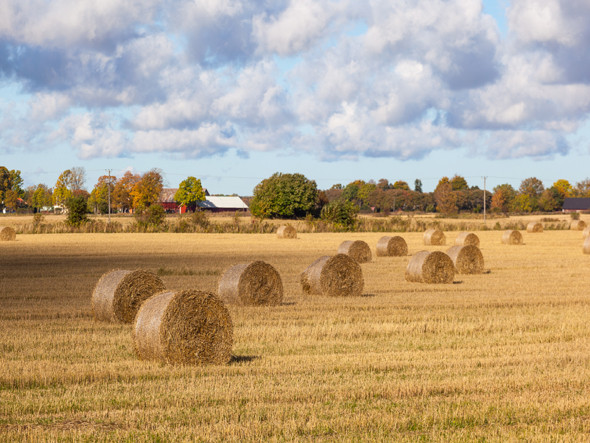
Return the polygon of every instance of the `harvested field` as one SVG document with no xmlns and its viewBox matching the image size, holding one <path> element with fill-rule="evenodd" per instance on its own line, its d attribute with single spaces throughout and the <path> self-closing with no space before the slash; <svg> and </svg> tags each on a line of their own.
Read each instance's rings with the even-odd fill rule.
<svg viewBox="0 0 590 443">
<path fill-rule="evenodd" d="M 0 243 L 0 441 L 369 441 L 586 441 L 589 435 L 588 408 L 590 369 L 590 255 L 582 254 L 580 231 L 550 231 L 527 237 L 525 247 L 509 248 L 499 242 L 500 231 L 478 231 L 489 274 L 457 275 L 453 285 L 429 285 L 406 282 L 403 276 L 410 257 L 377 257 L 362 266 L 365 284 L 362 296 L 345 298 L 303 295 L 299 278 L 306 266 L 321 256 L 328 255 L 351 234 L 299 234 L 296 242 L 277 241 L 275 234 L 102 234 L 18 235 L 16 241 Z M 113 268 L 180 271 L 160 275 L 168 290 L 196 289 L 215 293 L 220 276 L 231 265 L 256 260 L 272 263 L 283 277 L 284 297 L 282 305 L 259 307 L 227 305 L 233 324 L 232 358 L 229 364 L 198 366 L 169 365 L 136 357 L 131 325 L 94 321 L 90 301 L 93 288 L 100 276 Z M 404 233 L 410 256 L 423 249 L 422 233 Z M 373 246 L 384 233 L 366 233 L 355 236 Z"/>
</svg>

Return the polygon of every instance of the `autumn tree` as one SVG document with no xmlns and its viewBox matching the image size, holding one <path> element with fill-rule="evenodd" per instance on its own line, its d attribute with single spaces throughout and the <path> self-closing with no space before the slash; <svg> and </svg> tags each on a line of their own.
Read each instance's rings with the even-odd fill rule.
<svg viewBox="0 0 590 443">
<path fill-rule="evenodd" d="M 437 207 L 437 211 L 443 214 L 447 215 L 452 214 L 457 212 L 457 195 L 453 192 L 452 187 L 448 179 L 445 182 L 444 177 L 439 182 L 434 192 L 434 196 L 436 203 Z"/>
<path fill-rule="evenodd" d="M 64 207 L 69 199 L 73 196 L 71 188 L 72 182 L 72 173 L 70 169 L 67 169 L 61 173 L 56 182 L 52 196 L 54 205 Z"/>
<path fill-rule="evenodd" d="M 32 192 L 29 204 L 35 209 L 38 210 L 46 206 L 50 206 L 52 203 L 52 190 L 43 184 L 38 184 L 36 188 Z"/>
<path fill-rule="evenodd" d="M 452 187 L 452 190 L 455 191 L 467 189 L 469 188 L 467 182 L 464 177 L 457 175 L 456 175 L 450 179 L 450 183 Z"/>
<path fill-rule="evenodd" d="M 555 185 L 550 188 L 546 188 L 541 194 L 538 200 L 538 204 L 540 209 L 547 212 L 552 212 L 560 210 L 563 206 L 564 196 L 563 198 L 562 190 L 558 189 Z"/>
<path fill-rule="evenodd" d="M 160 170 L 156 169 L 152 169 L 141 176 L 141 178 L 133 187 L 131 191 L 131 195 L 133 199 L 133 207 L 140 212 L 142 212 L 154 204 L 158 202 L 160 194 L 163 188 L 163 179 Z"/>
<path fill-rule="evenodd" d="M 397 180 L 393 185 L 394 190 L 395 189 L 406 190 L 410 190 L 410 188 L 407 182 L 401 180 Z"/>
<path fill-rule="evenodd" d="M 576 183 L 576 187 L 575 192 L 577 197 L 590 197 L 590 179 L 586 177 L 586 179 Z"/>
<path fill-rule="evenodd" d="M 5 206 L 16 210 L 17 199 L 24 195 L 24 190 L 22 189 L 23 181 L 21 177 L 21 170 L 9 170 L 4 166 L 0 166 L 0 207 Z"/>
<path fill-rule="evenodd" d="M 112 199 L 116 183 L 116 177 L 107 175 L 104 175 L 99 177 L 98 181 L 90 194 L 88 201 L 88 206 L 91 211 L 95 212 L 100 212 L 101 214 L 105 214 L 109 213 L 109 191 L 111 196 L 111 207 L 112 205 Z"/>
<path fill-rule="evenodd" d="M 553 184 L 552 188 L 556 188 L 555 189 L 559 195 L 561 200 L 562 200 L 568 197 L 572 197 L 574 193 L 574 189 L 568 181 L 564 179 L 560 179 L 553 183 Z"/>
<path fill-rule="evenodd" d="M 519 190 L 520 194 L 516 203 L 515 210 L 522 212 L 531 212 L 539 209 L 539 198 L 544 190 L 543 182 L 535 177 L 531 177 L 522 181 Z M 529 198 L 520 197 L 522 196 L 525 196 Z"/>
<path fill-rule="evenodd" d="M 490 209 L 495 212 L 509 213 L 512 208 L 513 201 L 516 196 L 516 192 L 513 187 L 509 184 L 504 184 L 496 186 L 493 190 L 493 192 Z"/>
<path fill-rule="evenodd" d="M 124 175 L 118 180 L 117 180 L 113 189 L 112 202 L 113 206 L 122 212 L 128 212 L 133 206 L 133 198 L 131 194 L 134 187 L 141 179 L 140 175 L 131 173 L 130 171 L 126 171 Z"/>
<path fill-rule="evenodd" d="M 205 200 L 206 197 L 200 179 L 190 176 L 181 182 L 177 191 L 175 194 L 174 198 L 177 203 L 181 205 L 185 205 L 189 210 L 194 212 L 198 203 Z"/>
</svg>

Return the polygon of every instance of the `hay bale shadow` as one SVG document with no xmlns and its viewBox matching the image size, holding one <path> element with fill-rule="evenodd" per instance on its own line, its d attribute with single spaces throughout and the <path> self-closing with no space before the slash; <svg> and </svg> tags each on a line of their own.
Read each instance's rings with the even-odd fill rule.
<svg viewBox="0 0 590 443">
<path fill-rule="evenodd" d="M 234 364 L 249 363 L 253 361 L 262 358 L 259 356 L 247 356 L 239 355 L 241 356 L 232 355 L 229 364 Z"/>
</svg>

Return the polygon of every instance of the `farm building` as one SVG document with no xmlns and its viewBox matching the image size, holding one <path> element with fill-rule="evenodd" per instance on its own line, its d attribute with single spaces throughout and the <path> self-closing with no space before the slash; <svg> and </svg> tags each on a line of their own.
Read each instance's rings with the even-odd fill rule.
<svg viewBox="0 0 590 443">
<path fill-rule="evenodd" d="M 590 198 L 565 198 L 562 208 L 563 212 L 571 212 L 590 211 Z"/>
<path fill-rule="evenodd" d="M 240 197 L 234 196 L 210 196 L 209 192 L 205 189 L 206 200 L 198 203 L 197 205 L 200 209 L 212 212 L 232 212 L 241 211 L 246 212 L 249 208 Z M 159 202 L 168 213 L 186 213 L 187 208 L 183 205 L 181 206 L 175 201 L 174 196 L 179 188 L 166 188 L 161 191 Z"/>
<path fill-rule="evenodd" d="M 161 191 L 159 199 L 159 203 L 165 210 L 167 212 L 181 213 L 182 214 L 186 212 L 186 206 L 181 206 L 175 201 L 174 197 L 179 188 L 165 188 Z M 209 196 L 209 192 L 205 188 L 203 189 L 205 196 Z"/>
</svg>

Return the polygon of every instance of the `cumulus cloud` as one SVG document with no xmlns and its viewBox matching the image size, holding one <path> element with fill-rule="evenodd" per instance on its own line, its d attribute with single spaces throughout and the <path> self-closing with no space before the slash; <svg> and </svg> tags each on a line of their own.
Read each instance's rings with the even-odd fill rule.
<svg viewBox="0 0 590 443">
<path fill-rule="evenodd" d="M 281 0 L 273 3 L 250 0 L 169 0 L 80 2 L 73 0 L 6 0 L 0 4 L 0 79 L 5 84 L 18 85 L 27 96 L 27 105 L 0 118 L 0 142 L 15 149 L 40 148 L 56 143 L 68 143 L 84 158 L 133 155 L 158 152 L 187 157 L 211 156 L 229 151 L 307 150 L 324 159 L 382 156 L 403 159 L 419 158 L 436 149 L 453 149 L 473 143 L 487 157 L 546 157 L 569 152 L 566 136 L 585 122 L 590 111 L 590 53 L 585 47 L 590 38 L 590 4 L 583 0 L 512 0 L 508 12 L 509 33 L 502 38 L 493 19 L 484 13 L 480 0 L 426 0 L 406 1 L 370 0 L 361 5 L 350 0 Z"/>
</svg>

